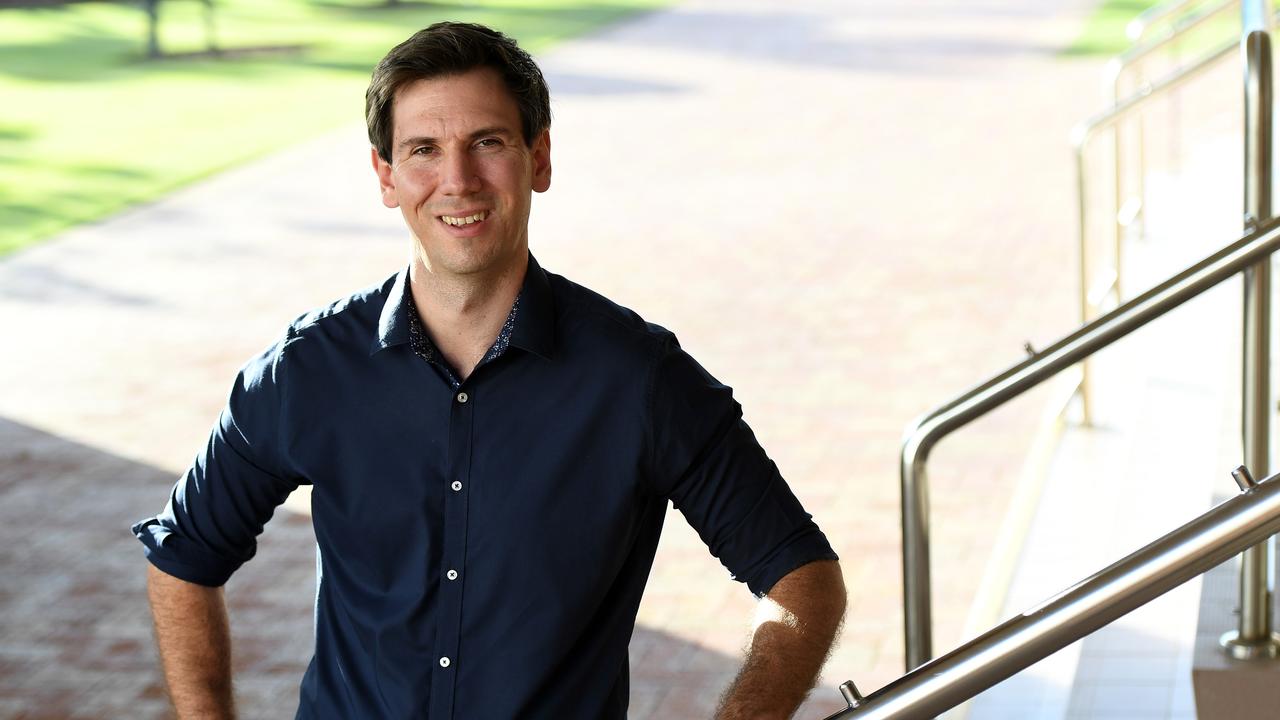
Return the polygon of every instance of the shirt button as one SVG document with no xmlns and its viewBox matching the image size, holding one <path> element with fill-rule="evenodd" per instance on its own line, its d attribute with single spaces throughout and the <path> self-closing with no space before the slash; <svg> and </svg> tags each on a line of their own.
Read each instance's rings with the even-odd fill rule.
<svg viewBox="0 0 1280 720">
<path fill-rule="evenodd" d="M 450 666 L 451 662 L 448 657 L 440 657 L 439 663 L 442 668 L 446 668 Z"/>
<path fill-rule="evenodd" d="M 464 403 L 468 402 L 469 398 L 468 394 L 464 392 L 459 392 L 456 397 L 457 402 Z"/>
<path fill-rule="evenodd" d="M 447 570 L 446 577 L 450 580 L 456 580 L 458 576 L 458 572 L 453 569 Z"/>
<path fill-rule="evenodd" d="M 461 481 L 454 480 L 451 484 L 451 488 L 456 492 L 462 490 L 462 485 Z"/>
</svg>

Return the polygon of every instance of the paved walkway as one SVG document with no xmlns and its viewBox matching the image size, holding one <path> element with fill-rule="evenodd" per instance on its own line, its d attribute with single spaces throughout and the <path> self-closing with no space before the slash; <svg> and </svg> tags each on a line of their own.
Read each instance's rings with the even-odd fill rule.
<svg viewBox="0 0 1280 720">
<path fill-rule="evenodd" d="M 703 364 L 735 388 L 755 430 L 840 552 L 852 599 L 847 626 L 824 683 L 800 717 L 821 717 L 841 706 L 834 685 L 852 676 L 867 691 L 895 678 L 901 667 L 897 447 L 902 428 L 915 415 L 1018 359 L 1024 339 L 1040 345 L 1072 326 L 1074 259 L 1067 131 L 1099 105 L 1099 62 L 1054 57 L 1078 26 L 1085 0 L 788 0 L 698 0 L 641 17 L 543 56 L 554 94 L 555 187 L 535 202 L 531 243 L 541 262 L 673 329 Z M 398 214 L 380 208 L 360 128 L 349 127 L 0 262 L 0 324 L 9 340 L 0 366 L 0 717 L 164 717 L 143 595 L 144 564 L 127 525 L 161 507 L 168 486 L 202 444 L 236 369 L 301 311 L 387 275 L 404 260 L 407 242 Z M 668 525 L 633 641 L 632 718 L 706 718 L 736 666 L 754 605 L 676 516 Z M 956 643 L 1044 397 L 1033 395 L 975 424 L 936 450 L 933 465 L 939 649 Z M 229 585 L 244 717 L 290 718 L 311 638 L 313 550 L 306 514 L 286 509 L 269 526 L 257 557 Z"/>
</svg>

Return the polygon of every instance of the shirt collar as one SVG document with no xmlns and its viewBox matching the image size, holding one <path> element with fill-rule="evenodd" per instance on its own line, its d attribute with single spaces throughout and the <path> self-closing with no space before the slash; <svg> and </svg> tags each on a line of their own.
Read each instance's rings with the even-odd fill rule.
<svg viewBox="0 0 1280 720">
<path fill-rule="evenodd" d="M 409 270 L 408 266 L 395 275 L 390 288 L 386 293 L 384 304 L 379 319 L 377 334 L 371 346 L 370 355 L 375 354 L 380 350 L 409 342 L 409 319 L 406 303 L 409 297 L 408 291 Z"/>
<path fill-rule="evenodd" d="M 554 347 L 555 317 L 553 299 L 549 280 L 531 253 L 521 292 L 520 310 L 516 318 L 510 344 L 550 360 Z M 370 354 L 395 346 L 410 343 L 408 304 L 411 300 L 409 289 L 409 270 L 407 266 L 395 276 L 389 290 L 379 319 L 377 336 L 372 343 Z"/>
<path fill-rule="evenodd" d="M 546 359 L 551 359 L 555 343 L 555 308 L 550 283 L 547 276 L 531 253 L 521 292 L 521 305 L 519 314 L 516 319 L 511 339 L 511 344 Z"/>
</svg>

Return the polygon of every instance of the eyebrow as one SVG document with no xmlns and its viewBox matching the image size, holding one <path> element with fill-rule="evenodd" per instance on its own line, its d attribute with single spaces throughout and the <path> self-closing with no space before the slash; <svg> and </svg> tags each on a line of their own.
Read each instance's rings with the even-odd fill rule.
<svg viewBox="0 0 1280 720">
<path fill-rule="evenodd" d="M 513 130 L 500 126 L 494 126 L 479 129 L 470 133 L 469 140 L 474 140 L 482 136 L 497 135 L 511 137 L 516 134 Z M 417 136 L 404 139 L 397 145 L 402 148 L 410 146 L 425 145 L 431 145 L 439 143 L 437 138 L 426 136 Z"/>
</svg>

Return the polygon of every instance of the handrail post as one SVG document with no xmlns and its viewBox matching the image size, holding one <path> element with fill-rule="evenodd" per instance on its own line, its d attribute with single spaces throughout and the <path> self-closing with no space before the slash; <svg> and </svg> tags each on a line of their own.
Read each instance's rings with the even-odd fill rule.
<svg viewBox="0 0 1280 720">
<path fill-rule="evenodd" d="M 1114 232 L 1112 252 L 1112 259 L 1115 276 L 1113 289 L 1118 305 L 1123 299 L 1123 245 L 1126 230 L 1122 215 L 1126 201 L 1125 193 L 1124 162 L 1124 140 L 1125 130 L 1123 121 L 1118 121 L 1113 126 L 1113 150 L 1114 154 L 1113 169 L 1114 174 L 1112 227 Z M 1113 106 L 1118 105 L 1121 99 L 1118 95 L 1113 98 Z"/>
<path fill-rule="evenodd" d="M 1080 313 L 1080 324 L 1085 327 L 1091 320 L 1091 303 L 1089 298 L 1090 286 L 1087 230 L 1087 202 L 1085 149 L 1088 138 L 1087 128 L 1078 132 L 1078 139 L 1074 144 L 1077 210 L 1077 234 L 1079 253 Z M 1085 358 L 1080 362 L 1081 378 L 1079 389 L 1082 413 L 1082 424 L 1089 427 L 1092 423 L 1092 387 L 1089 358 Z"/>
<path fill-rule="evenodd" d="M 903 563 L 905 668 L 908 672 L 930 660 L 932 656 L 931 565 L 929 535 L 928 485 L 924 458 L 919 453 L 920 448 L 909 437 L 902 449 L 900 475 L 901 480 Z"/>
<path fill-rule="evenodd" d="M 1241 46 L 1245 69 L 1244 217 L 1246 230 L 1272 217 L 1273 68 L 1270 37 L 1274 23 L 1268 3 L 1253 0 L 1242 5 L 1243 36 Z M 1269 445 L 1270 427 L 1270 305 L 1271 294 L 1270 257 L 1259 262 L 1244 272 L 1242 419 L 1243 448 L 1246 464 L 1261 476 L 1270 471 Z M 1272 561 L 1271 539 L 1245 550 L 1241 557 L 1239 626 L 1221 637 L 1223 648 L 1235 658 L 1246 659 L 1280 656 L 1280 639 L 1272 631 L 1269 572 Z"/>
</svg>

